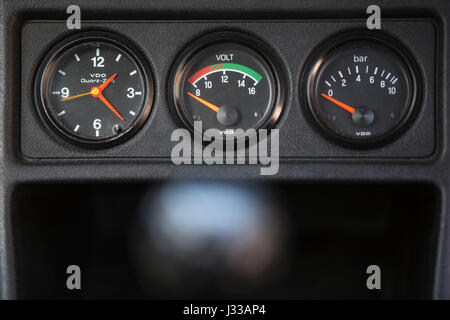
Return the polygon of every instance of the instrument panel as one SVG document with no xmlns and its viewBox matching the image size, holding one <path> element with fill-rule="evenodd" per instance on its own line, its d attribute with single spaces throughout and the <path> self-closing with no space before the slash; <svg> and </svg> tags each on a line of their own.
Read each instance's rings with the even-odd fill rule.
<svg viewBox="0 0 450 320">
<path fill-rule="evenodd" d="M 22 153 L 26 158 L 37 159 L 102 158 L 169 158 L 174 144 L 171 135 L 178 127 L 204 135 L 207 142 L 213 140 L 207 135 L 217 132 L 223 140 L 251 129 L 280 129 L 280 158 L 356 157 L 371 158 L 429 157 L 435 152 L 435 122 L 434 97 L 428 90 L 434 87 L 434 50 L 425 50 L 426 46 L 434 48 L 434 22 L 425 19 L 385 21 L 383 30 L 369 31 L 356 22 L 345 23 L 338 32 L 328 32 L 336 23 L 295 21 L 287 23 L 248 22 L 244 23 L 154 23 L 148 22 L 110 23 L 107 31 L 101 23 L 89 22 L 87 30 L 69 32 L 58 22 L 28 22 L 22 31 L 23 50 L 31 53 L 22 57 L 24 70 L 36 70 L 36 76 L 23 71 Z M 169 42 L 162 35 L 162 30 L 175 36 Z M 418 43 L 411 34 L 411 30 L 426 41 Z M 289 33 L 291 37 L 279 37 Z M 30 99 L 30 90 L 35 98 Z M 143 32 L 133 32 L 137 28 Z"/>
</svg>

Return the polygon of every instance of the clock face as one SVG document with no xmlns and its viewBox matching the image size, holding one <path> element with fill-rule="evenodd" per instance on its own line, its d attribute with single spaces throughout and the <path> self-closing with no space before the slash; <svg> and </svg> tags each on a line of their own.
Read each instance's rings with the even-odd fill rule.
<svg viewBox="0 0 450 320">
<path fill-rule="evenodd" d="M 40 77 L 37 90 L 37 99 L 52 127 L 62 136 L 72 142 L 86 146 L 97 146 L 101 147 L 119 141 L 137 131 L 145 121 L 149 114 L 153 97 L 153 83 L 149 69 L 142 57 L 128 47 L 123 45 L 124 41 L 118 42 L 117 38 L 109 35 L 90 33 L 56 47 L 49 55 L 42 66 L 43 70 Z"/>
</svg>

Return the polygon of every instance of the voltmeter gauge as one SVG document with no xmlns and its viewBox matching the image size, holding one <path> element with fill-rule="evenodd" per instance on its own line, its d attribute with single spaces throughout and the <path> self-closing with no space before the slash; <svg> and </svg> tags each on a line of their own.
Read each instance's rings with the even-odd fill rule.
<svg viewBox="0 0 450 320">
<path fill-rule="evenodd" d="M 153 100 L 153 80 L 149 67 L 144 58 L 129 42 L 112 34 L 100 32 L 85 32 L 71 37 L 56 45 L 46 56 L 40 68 L 36 82 L 35 94 L 37 103 L 45 120 L 54 131 L 71 143 L 87 147 L 101 147 L 110 146 L 118 143 L 129 137 L 141 127 L 149 115 Z"/>
<path fill-rule="evenodd" d="M 242 34 L 233 32 L 214 33 L 195 42 L 183 51 L 175 65 L 171 80 L 172 103 L 177 114 L 187 127 L 193 129 L 196 121 L 200 123 L 203 132 L 209 129 L 218 129 L 224 139 L 237 133 L 236 129 L 246 130 L 251 129 L 268 128 L 274 125 L 280 117 L 284 101 L 284 84 L 279 74 L 279 70 L 273 52 L 262 42 Z"/>
<path fill-rule="evenodd" d="M 306 97 L 304 103 L 308 106 L 314 120 L 327 136 L 348 146 L 365 147 L 377 146 L 388 143 L 400 135 L 413 121 L 419 107 L 421 87 L 420 82 L 420 73 L 413 58 L 401 44 L 387 36 L 380 34 L 374 35 L 363 32 L 354 32 L 331 40 L 320 47 L 313 54 L 305 69 L 300 94 Z"/>
</svg>

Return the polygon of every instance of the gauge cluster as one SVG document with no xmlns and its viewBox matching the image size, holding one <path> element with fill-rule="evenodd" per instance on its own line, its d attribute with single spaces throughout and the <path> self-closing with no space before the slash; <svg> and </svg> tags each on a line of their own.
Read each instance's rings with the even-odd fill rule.
<svg viewBox="0 0 450 320">
<path fill-rule="evenodd" d="M 435 24 L 429 20 L 385 20 L 382 31 L 368 31 L 362 22 L 311 21 L 218 23 L 210 22 L 137 22 L 109 23 L 106 31 L 103 23 L 89 22 L 85 31 L 67 32 L 63 23 L 35 21 L 28 22 L 22 30 L 22 51 L 29 53 L 22 56 L 22 106 L 21 149 L 24 156 L 31 159 L 104 158 L 169 158 L 174 144 L 170 136 L 178 127 L 194 131 L 196 121 L 201 121 L 201 134 L 216 128 L 223 139 L 251 129 L 280 129 L 280 158 L 323 158 L 338 157 L 395 158 L 426 158 L 434 154 L 436 146 L 434 86 Z"/>
</svg>

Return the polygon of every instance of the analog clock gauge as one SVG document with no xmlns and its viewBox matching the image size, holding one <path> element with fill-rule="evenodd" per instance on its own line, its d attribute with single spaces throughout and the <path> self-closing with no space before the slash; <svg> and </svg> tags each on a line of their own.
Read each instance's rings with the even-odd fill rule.
<svg viewBox="0 0 450 320">
<path fill-rule="evenodd" d="M 141 127 L 150 113 L 153 99 L 153 81 L 149 67 L 142 55 L 126 41 L 108 33 L 90 32 L 81 34 L 62 42 L 48 54 L 41 66 L 36 85 L 36 100 L 47 123 L 61 136 L 72 143 L 88 147 L 102 147 L 114 145 L 129 137 Z"/>
</svg>

